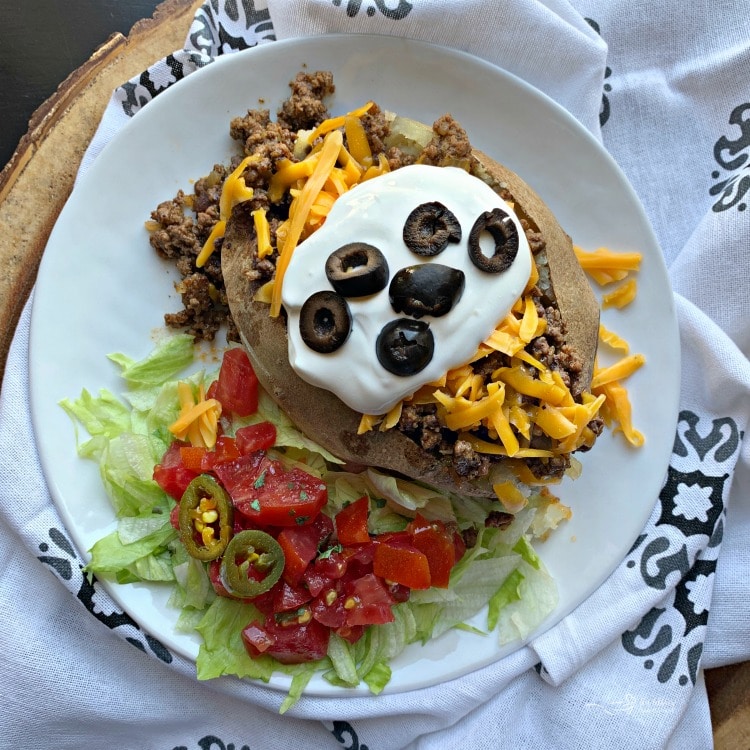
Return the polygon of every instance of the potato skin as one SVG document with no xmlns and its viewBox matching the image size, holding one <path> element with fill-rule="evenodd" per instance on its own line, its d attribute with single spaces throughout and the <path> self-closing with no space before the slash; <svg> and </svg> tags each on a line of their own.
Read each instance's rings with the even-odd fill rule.
<svg viewBox="0 0 750 750">
<path fill-rule="evenodd" d="M 246 271 L 252 267 L 252 255 L 255 247 L 253 221 L 248 212 L 237 209 L 228 223 L 222 250 L 222 268 L 230 310 L 262 386 L 301 431 L 347 463 L 377 467 L 448 491 L 471 496 L 494 496 L 491 483 L 512 478 L 511 472 L 498 461 L 489 477 L 471 480 L 461 477 L 454 471 L 450 457 L 438 460 L 398 430 L 380 431 L 376 429 L 362 435 L 357 434 L 361 414 L 350 409 L 332 393 L 309 384 L 296 374 L 289 363 L 286 317 L 270 318 L 267 304 L 252 302 L 258 284 L 248 280 Z M 480 152 L 474 152 L 478 161 L 490 174 L 492 181 L 508 190 L 516 202 L 516 208 L 546 239 L 548 262 L 554 293 L 567 328 L 567 341 L 577 349 L 588 368 L 586 383 L 590 382 L 598 336 L 599 306 L 574 254 L 570 238 L 562 229 L 541 199 L 520 177 Z"/>
</svg>

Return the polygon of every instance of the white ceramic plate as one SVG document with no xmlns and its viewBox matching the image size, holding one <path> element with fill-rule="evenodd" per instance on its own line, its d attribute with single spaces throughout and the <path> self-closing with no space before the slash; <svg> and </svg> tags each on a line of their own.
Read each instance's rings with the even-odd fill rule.
<svg viewBox="0 0 750 750">
<path fill-rule="evenodd" d="M 339 114 L 372 99 L 385 108 L 429 123 L 448 110 L 465 126 L 474 145 L 521 174 L 545 199 L 576 243 L 591 250 L 602 245 L 644 253 L 637 302 L 622 312 L 604 312 L 603 321 L 631 342 L 632 351 L 645 353 L 648 365 L 629 380 L 635 424 L 646 434 L 646 448 L 631 450 L 621 438 L 606 435 L 584 460 L 584 476 L 561 487 L 561 495 L 575 515 L 539 551 L 559 586 L 560 604 L 538 632 L 553 625 L 589 596 L 623 559 L 648 518 L 666 471 L 676 423 L 679 382 L 679 343 L 672 299 L 662 256 L 640 204 L 619 169 L 597 142 L 568 114 L 536 90 L 498 68 L 458 52 L 396 38 L 341 35 L 279 42 L 222 58 L 163 93 L 122 129 L 81 179 L 57 221 L 41 263 L 33 307 L 30 361 L 32 414 L 44 472 L 63 521 L 82 554 L 114 526 L 114 516 L 100 484 L 97 467 L 76 457 L 73 428 L 57 402 L 78 395 L 82 388 L 122 390 L 107 354 L 118 350 L 137 358 L 148 353 L 163 324 L 163 312 L 180 309 L 172 272 L 149 247 L 144 222 L 158 203 L 171 197 L 234 152 L 227 125 L 232 117 L 262 104 L 273 111 L 288 94 L 288 83 L 301 68 L 333 70 L 337 90 L 330 109 Z M 520 643 L 501 648 L 490 638 L 454 631 L 423 647 L 413 645 L 396 662 L 388 691 L 405 691 L 438 683 L 486 666 L 519 647 Z M 172 631 L 178 613 L 166 606 L 168 591 L 157 585 L 108 585 L 109 592 L 141 626 L 174 651 L 194 660 L 199 639 Z M 339 691 L 318 677 L 309 684 L 308 694 L 332 695 Z M 289 680 L 280 676 L 270 686 L 285 689 Z"/>
</svg>

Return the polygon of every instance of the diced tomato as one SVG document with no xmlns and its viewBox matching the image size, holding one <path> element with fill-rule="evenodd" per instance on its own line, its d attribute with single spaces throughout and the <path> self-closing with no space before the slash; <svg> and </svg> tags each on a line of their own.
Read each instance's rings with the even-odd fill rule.
<svg viewBox="0 0 750 750">
<path fill-rule="evenodd" d="M 392 532 L 387 532 L 380 534 L 375 538 L 378 543 L 388 543 L 392 545 L 411 546 L 412 541 L 410 532 L 407 530 L 402 531 Z"/>
<path fill-rule="evenodd" d="M 372 572 L 372 567 L 376 543 L 372 541 L 366 544 L 349 547 L 344 547 L 343 556 L 346 562 L 348 578 L 358 578 Z"/>
<path fill-rule="evenodd" d="M 344 606 L 347 611 L 346 624 L 350 626 L 362 625 L 383 624 L 395 620 L 391 607 L 395 602 L 388 592 L 383 583 L 376 575 L 371 573 L 349 582 L 346 586 L 344 594 L 345 598 Z"/>
<path fill-rule="evenodd" d="M 304 572 L 302 578 L 304 584 L 313 596 L 317 596 L 321 591 L 333 581 L 335 581 L 343 577 L 347 569 L 347 564 L 345 559 L 340 552 L 332 552 L 324 558 L 317 558 Z"/>
<path fill-rule="evenodd" d="M 236 430 L 235 437 L 236 445 L 239 453 L 244 454 L 250 453 L 261 450 L 266 450 L 272 447 L 276 441 L 276 429 L 274 424 L 268 421 L 264 421 L 259 423 L 240 428 Z"/>
<path fill-rule="evenodd" d="M 332 580 L 340 579 L 347 570 L 347 560 L 341 552 L 335 550 L 323 557 L 316 559 L 312 567 L 316 571 L 322 575 Z"/>
<path fill-rule="evenodd" d="M 216 386 L 209 389 L 213 391 L 212 397 L 216 398 L 222 404 L 223 412 L 229 412 L 238 416 L 247 416 L 256 412 L 258 407 L 258 380 L 245 350 L 240 347 L 236 347 L 227 350 L 224 354 Z"/>
<path fill-rule="evenodd" d="M 274 637 L 257 621 L 253 621 L 243 629 L 241 636 L 246 649 L 252 658 L 263 654 L 274 645 L 275 641 Z"/>
<path fill-rule="evenodd" d="M 213 470 L 224 488 L 228 492 L 235 503 L 252 497 L 255 490 L 255 485 L 261 475 L 270 473 L 281 472 L 282 468 L 278 462 L 272 462 L 262 451 L 257 453 L 240 456 L 233 460 L 217 464 Z"/>
<path fill-rule="evenodd" d="M 404 602 L 409 600 L 411 592 L 409 588 L 401 584 L 392 582 L 386 583 L 386 587 L 389 593 L 397 603 Z"/>
<path fill-rule="evenodd" d="M 221 574 L 221 557 L 210 562 L 208 568 L 209 579 L 214 590 L 219 596 L 244 601 L 252 601 L 255 605 L 257 597 L 251 600 L 238 597 L 228 591 L 223 582 Z"/>
<path fill-rule="evenodd" d="M 342 509 L 335 515 L 335 522 L 338 540 L 345 545 L 351 545 L 370 542 L 370 537 L 368 531 L 369 497 L 363 496 Z"/>
<path fill-rule="evenodd" d="M 453 536 L 440 521 L 429 521 L 418 514 L 409 525 L 413 546 L 424 554 L 427 558 L 432 586 L 443 588 L 448 587 L 451 571 L 456 562 L 456 549 Z"/>
<path fill-rule="evenodd" d="M 188 445 L 180 447 L 180 457 L 183 465 L 188 469 L 197 473 L 201 473 L 203 460 L 204 457 L 208 451 L 205 447 L 201 447 Z"/>
<path fill-rule="evenodd" d="M 401 584 L 411 589 L 426 589 L 430 587 L 431 578 L 428 558 L 420 551 L 414 547 L 400 543 L 386 542 L 380 542 L 376 545 L 373 562 L 373 570 L 376 575 L 386 580 Z"/>
<path fill-rule="evenodd" d="M 212 451 L 206 451 L 202 459 L 201 468 L 201 472 L 211 472 L 219 464 L 232 461 L 239 457 L 240 453 L 233 438 L 225 435 L 222 435 L 217 438 L 215 446 Z"/>
<path fill-rule="evenodd" d="M 220 558 L 210 561 L 208 568 L 209 579 L 215 592 L 220 596 L 223 596 L 229 598 L 234 598 L 225 587 L 222 580 L 220 571 L 221 565 L 221 558 Z"/>
<path fill-rule="evenodd" d="M 179 520 L 179 512 L 180 506 L 178 502 L 170 512 L 170 523 L 172 527 L 179 531 L 180 527 Z"/>
<path fill-rule="evenodd" d="M 284 472 L 278 463 L 269 461 L 252 482 L 244 482 L 242 486 L 231 489 L 225 485 L 238 511 L 256 524 L 281 527 L 300 526 L 312 523 L 327 501 L 327 487 L 321 480 L 296 467 Z"/>
<path fill-rule="evenodd" d="M 312 525 L 308 526 L 284 527 L 280 532 L 277 539 L 284 553 L 285 563 L 283 574 L 285 580 L 294 586 L 299 582 L 308 566 L 318 553 L 319 536 L 316 529 Z"/>
<path fill-rule="evenodd" d="M 275 618 L 267 618 L 265 623 L 251 622 L 242 632 L 242 639 L 248 653 L 252 658 L 265 653 L 285 664 L 293 664 L 319 660 L 327 655 L 330 630 L 313 618 L 302 624 L 292 618 L 282 623 L 277 622 Z"/>
<path fill-rule="evenodd" d="M 187 468 L 183 463 L 181 457 L 181 448 L 188 444 L 175 440 L 166 451 L 160 463 L 155 466 L 153 474 L 154 481 L 169 495 L 179 501 L 191 481 L 199 474 Z"/>
<path fill-rule="evenodd" d="M 275 591 L 273 605 L 273 609 L 274 613 L 288 612 L 300 608 L 312 600 L 312 596 L 307 589 L 299 586 L 291 586 L 283 579 L 274 586 Z"/>
<path fill-rule="evenodd" d="M 352 626 L 348 625 L 343 626 L 335 629 L 336 634 L 342 638 L 353 644 L 357 642 L 361 638 L 365 631 L 365 627 L 361 625 L 356 625 Z"/>
<path fill-rule="evenodd" d="M 275 599 L 282 585 L 282 581 L 278 581 L 271 589 L 253 598 L 251 603 L 267 618 L 272 618 L 274 614 L 274 605 Z"/>
<path fill-rule="evenodd" d="M 346 624 L 348 611 L 344 606 L 346 599 L 341 593 L 335 585 L 331 585 L 321 591 L 311 605 L 312 615 L 319 622 L 327 627 L 336 628 L 342 627 Z"/>
</svg>

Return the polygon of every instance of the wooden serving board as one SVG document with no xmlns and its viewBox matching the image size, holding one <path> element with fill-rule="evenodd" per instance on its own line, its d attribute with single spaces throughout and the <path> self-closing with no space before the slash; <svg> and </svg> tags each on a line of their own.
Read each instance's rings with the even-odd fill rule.
<svg viewBox="0 0 750 750">
<path fill-rule="evenodd" d="M 68 77 L 53 95 L 32 116 L 27 134 L 23 137 L 10 161 L 0 174 L 0 261 L 3 272 L 0 276 L 0 379 L 3 374 L 8 351 L 19 316 L 33 286 L 38 266 L 50 232 L 71 190 L 81 160 L 114 89 L 169 53 L 182 47 L 191 19 L 203 0 L 165 0 L 151 17 L 136 24 L 127 38 L 118 33 L 110 37 L 87 62 Z M 705 676 L 710 699 L 715 745 L 719 750 L 750 750 L 750 662 L 708 671 Z"/>
</svg>

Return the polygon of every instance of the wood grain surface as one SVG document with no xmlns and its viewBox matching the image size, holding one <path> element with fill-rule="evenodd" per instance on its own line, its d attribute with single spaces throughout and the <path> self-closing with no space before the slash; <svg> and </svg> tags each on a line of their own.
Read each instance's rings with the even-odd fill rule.
<svg viewBox="0 0 750 750">
<path fill-rule="evenodd" d="M 127 38 L 117 33 L 109 38 L 86 63 L 69 76 L 52 96 L 33 114 L 28 131 L 0 175 L 0 261 L 4 270 L 0 277 L 0 379 L 3 373 L 8 350 L 18 318 L 32 288 L 48 236 L 71 190 L 80 161 L 114 89 L 170 52 L 181 48 L 192 17 L 201 0 L 167 0 L 157 7 L 154 17 L 138 22 Z M 750 662 L 706 671 L 705 678 L 709 695 L 715 744 L 717 750 L 750 750 Z"/>
</svg>

